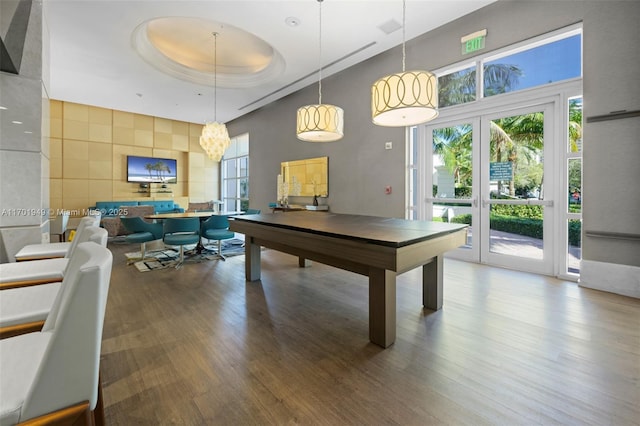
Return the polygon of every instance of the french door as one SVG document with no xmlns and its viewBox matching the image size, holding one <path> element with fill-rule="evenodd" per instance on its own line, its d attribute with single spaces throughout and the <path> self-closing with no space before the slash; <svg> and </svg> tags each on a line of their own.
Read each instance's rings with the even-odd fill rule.
<svg viewBox="0 0 640 426">
<path fill-rule="evenodd" d="M 425 182 L 423 193 L 425 202 L 424 219 L 469 223 L 467 244 L 450 254 L 456 258 L 544 274 L 553 274 L 554 192 L 555 187 L 553 138 L 555 134 L 554 103 L 550 102 L 521 108 L 503 109 L 494 113 L 467 117 L 425 126 L 424 139 L 425 154 L 422 158 L 425 172 L 422 178 Z"/>
</svg>

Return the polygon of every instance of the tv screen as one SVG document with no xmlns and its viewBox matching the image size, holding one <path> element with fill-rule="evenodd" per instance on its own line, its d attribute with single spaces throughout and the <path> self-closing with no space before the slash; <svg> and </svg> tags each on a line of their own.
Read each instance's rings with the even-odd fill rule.
<svg viewBox="0 0 640 426">
<path fill-rule="evenodd" d="M 127 181 L 141 183 L 177 183 L 177 160 L 171 159 L 149 157 L 127 156 Z"/>
</svg>

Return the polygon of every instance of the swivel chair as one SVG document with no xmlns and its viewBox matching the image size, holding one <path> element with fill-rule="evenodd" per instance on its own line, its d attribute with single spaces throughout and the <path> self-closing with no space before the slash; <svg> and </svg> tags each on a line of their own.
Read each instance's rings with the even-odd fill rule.
<svg viewBox="0 0 640 426">
<path fill-rule="evenodd" d="M 146 259 L 145 258 L 146 252 L 146 242 L 158 240 L 163 238 L 163 225 L 160 223 L 150 223 L 146 222 L 140 217 L 120 217 L 120 221 L 126 229 L 132 233 L 125 236 L 125 241 L 129 243 L 140 243 L 141 258 L 129 259 L 129 263 Z"/>
<path fill-rule="evenodd" d="M 222 240 L 234 238 L 235 234 L 234 232 L 229 230 L 229 222 L 227 216 L 221 215 L 213 215 L 201 224 L 201 236 L 209 240 L 217 240 L 217 254 L 223 261 L 225 258 L 222 252 Z"/>
<path fill-rule="evenodd" d="M 163 240 L 166 245 L 173 246 L 180 246 L 179 256 L 179 260 L 175 267 L 177 269 L 181 267 L 184 262 L 184 246 L 187 245 L 198 244 L 200 241 L 200 220 L 196 217 L 191 217 L 189 218 L 168 218 L 163 221 Z"/>
</svg>

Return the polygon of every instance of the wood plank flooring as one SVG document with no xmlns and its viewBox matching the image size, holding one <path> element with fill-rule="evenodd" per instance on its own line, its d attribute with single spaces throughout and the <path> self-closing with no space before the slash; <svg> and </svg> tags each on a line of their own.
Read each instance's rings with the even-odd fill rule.
<svg viewBox="0 0 640 426">
<path fill-rule="evenodd" d="M 498 425 L 640 425 L 640 300 L 577 287 L 576 283 L 445 259 L 444 306 L 440 312 L 421 309 L 420 267 L 397 278 L 397 343 L 385 350 L 368 342 L 368 278 L 316 263 L 311 268 L 299 268 L 297 258 L 268 249 L 262 253 L 262 282 L 245 283 L 243 256 L 196 264 L 185 264 L 182 268 L 141 273 L 125 263 L 124 253 L 136 250 L 134 245 L 110 243 L 114 265 L 104 330 L 101 365 L 107 425 Z"/>
</svg>

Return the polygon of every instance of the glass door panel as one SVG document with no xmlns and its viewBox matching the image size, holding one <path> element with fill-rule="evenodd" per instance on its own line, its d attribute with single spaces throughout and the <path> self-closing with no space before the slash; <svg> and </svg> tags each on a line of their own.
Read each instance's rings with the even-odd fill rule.
<svg viewBox="0 0 640 426">
<path fill-rule="evenodd" d="M 447 123 L 436 126 L 427 126 L 427 146 L 431 148 L 430 154 L 427 159 L 428 165 L 427 169 L 432 171 L 426 178 L 426 191 L 425 198 L 428 205 L 428 220 L 458 223 L 463 223 L 469 225 L 466 244 L 452 253 L 454 257 L 467 260 L 478 261 L 479 245 L 478 234 L 479 226 L 476 226 L 478 218 L 477 197 L 474 182 L 477 178 L 477 171 L 474 165 L 474 154 L 477 144 L 479 119 L 472 119 L 467 121 Z"/>
<path fill-rule="evenodd" d="M 547 148 L 552 134 L 551 127 L 553 105 L 549 104 L 537 108 L 484 117 L 482 121 L 483 136 L 482 143 L 483 172 L 482 199 L 482 234 L 487 236 L 482 241 L 481 262 L 547 274 L 553 271 L 551 233 L 553 227 L 552 202 L 551 197 L 545 195 L 545 187 L 553 188 L 552 150 Z"/>
</svg>

